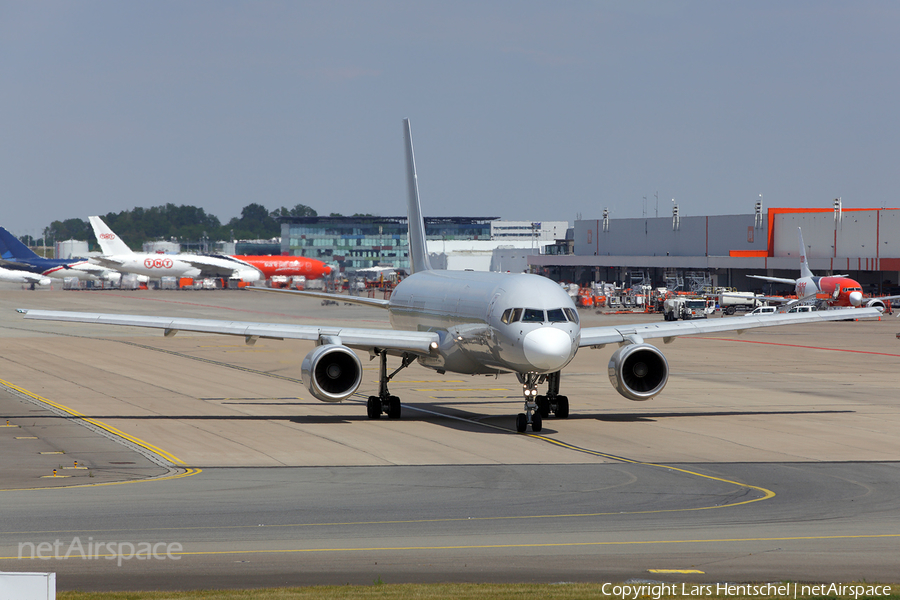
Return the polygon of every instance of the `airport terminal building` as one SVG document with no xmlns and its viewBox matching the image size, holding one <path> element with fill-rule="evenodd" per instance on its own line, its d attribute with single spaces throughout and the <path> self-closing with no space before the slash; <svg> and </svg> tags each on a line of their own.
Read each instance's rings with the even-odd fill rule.
<svg viewBox="0 0 900 600">
<path fill-rule="evenodd" d="M 799 277 L 799 249 L 798 228 L 802 229 L 810 267 L 815 275 L 848 274 L 862 283 L 866 292 L 887 293 L 897 288 L 900 275 L 900 209 L 842 209 L 837 201 L 833 209 L 774 208 L 754 214 L 687 217 L 673 217 L 579 220 L 575 222 L 570 254 L 547 253 L 529 258 L 531 269 L 557 280 L 586 284 L 593 281 L 626 282 L 635 278 L 649 278 L 657 287 L 677 278 L 685 279 L 692 273 L 704 274 L 712 285 L 730 286 L 745 290 L 773 291 L 767 283 L 746 278 L 746 274 L 763 274 L 785 278 Z"/>
<path fill-rule="evenodd" d="M 378 266 L 388 266 L 396 269 L 409 270 L 407 217 L 349 216 L 317 217 L 280 217 L 282 232 L 281 250 L 283 254 L 313 258 L 329 263 L 337 263 L 342 270 L 352 271 Z M 498 217 L 447 217 L 429 218 L 425 217 L 427 240 L 491 240 L 491 223 Z"/>
</svg>

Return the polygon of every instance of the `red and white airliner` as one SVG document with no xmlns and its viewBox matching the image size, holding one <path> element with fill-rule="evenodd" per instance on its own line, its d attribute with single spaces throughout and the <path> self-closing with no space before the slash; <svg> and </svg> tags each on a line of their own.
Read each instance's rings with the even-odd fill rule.
<svg viewBox="0 0 900 600">
<path fill-rule="evenodd" d="M 800 278 L 792 279 L 753 275 L 748 275 L 748 277 L 774 282 L 793 285 L 796 296 L 801 300 L 810 299 L 818 299 L 833 307 L 870 307 L 889 312 L 890 301 L 900 298 L 900 296 L 866 297 L 863 293 L 861 284 L 845 275 L 838 275 L 819 277 L 813 275 L 809 268 L 801 229 L 798 226 L 798 231 L 800 251 Z M 774 298 L 766 298 L 770 300 L 777 300 Z"/>
<path fill-rule="evenodd" d="M 230 257 L 251 265 L 261 271 L 266 280 L 274 276 L 304 276 L 307 280 L 318 279 L 331 274 L 331 267 L 319 260 L 300 256 L 290 256 L 276 255 L 272 256 L 262 255 L 238 255 Z"/>
</svg>

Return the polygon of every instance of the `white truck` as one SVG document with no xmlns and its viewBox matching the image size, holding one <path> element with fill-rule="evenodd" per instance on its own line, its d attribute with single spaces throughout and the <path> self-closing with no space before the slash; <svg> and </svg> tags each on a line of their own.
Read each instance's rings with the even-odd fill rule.
<svg viewBox="0 0 900 600">
<path fill-rule="evenodd" d="M 764 304 L 764 300 L 760 298 L 755 294 L 751 292 L 721 292 L 718 296 L 718 301 L 719 307 L 726 315 L 732 315 L 738 310 L 745 310 L 750 311 Z"/>
<path fill-rule="evenodd" d="M 704 298 L 681 296 L 677 296 L 666 299 L 664 303 L 664 317 L 666 321 L 674 321 L 680 319 L 686 320 L 707 318 L 707 300 Z"/>
</svg>

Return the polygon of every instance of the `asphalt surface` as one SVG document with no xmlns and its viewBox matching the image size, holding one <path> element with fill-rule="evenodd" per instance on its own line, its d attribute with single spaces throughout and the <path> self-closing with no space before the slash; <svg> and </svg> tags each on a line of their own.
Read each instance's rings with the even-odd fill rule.
<svg viewBox="0 0 900 600">
<path fill-rule="evenodd" d="M 404 402 L 403 420 L 368 421 L 362 399 L 375 385 L 376 362 L 368 363 L 360 398 L 336 405 L 317 403 L 299 382 L 299 364 L 309 344 L 268 341 L 249 347 L 231 338 L 195 335 L 164 338 L 157 332 L 22 320 L 11 308 L 19 306 L 303 323 L 323 322 L 387 328 L 383 311 L 248 292 L 27 292 L 8 286 L 0 291 L 0 426 L 0 448 L 4 457 L 0 471 L 0 571 L 57 571 L 59 589 L 168 589 L 423 581 L 781 581 L 895 581 L 900 553 L 900 444 L 897 440 L 897 321 L 834 323 L 677 341 L 664 347 L 672 369 L 668 388 L 655 400 L 637 404 L 618 397 L 605 379 L 609 351 L 583 351 L 563 374 L 563 389 L 572 403 L 572 416 L 564 421 L 547 420 L 540 436 L 514 434 L 512 416 L 522 408 L 515 378 L 440 376 L 416 366 L 404 371 L 391 388 Z M 587 325 L 658 318 L 581 314 Z"/>
</svg>

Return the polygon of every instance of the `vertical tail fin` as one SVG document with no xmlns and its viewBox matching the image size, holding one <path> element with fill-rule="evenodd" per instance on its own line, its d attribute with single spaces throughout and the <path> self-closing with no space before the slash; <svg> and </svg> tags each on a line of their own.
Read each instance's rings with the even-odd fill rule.
<svg viewBox="0 0 900 600">
<path fill-rule="evenodd" d="M 0 258 L 8 260 L 12 259 L 13 257 L 12 253 L 3 242 L 2 236 L 0 236 Z M 1 230 L 5 232 L 5 229 Z"/>
<path fill-rule="evenodd" d="M 809 277 L 814 276 L 809 268 L 806 253 L 806 248 L 803 240 L 801 227 L 798 227 L 799 244 L 800 252 L 800 278 Z"/>
<path fill-rule="evenodd" d="M 90 216 L 89 220 L 92 226 L 97 240 L 104 255 L 113 255 L 132 254 L 133 252 L 105 223 L 99 216 Z"/>
<path fill-rule="evenodd" d="M 4 259 L 10 260 L 15 259 L 22 259 L 41 258 L 17 238 L 4 228 L 0 226 L 0 253 Z"/>
<path fill-rule="evenodd" d="M 409 118 L 404 120 L 408 193 L 408 235 L 410 266 L 412 273 L 432 269 L 429 260 L 427 250 L 425 226 L 418 195 L 417 178 Z"/>
</svg>

